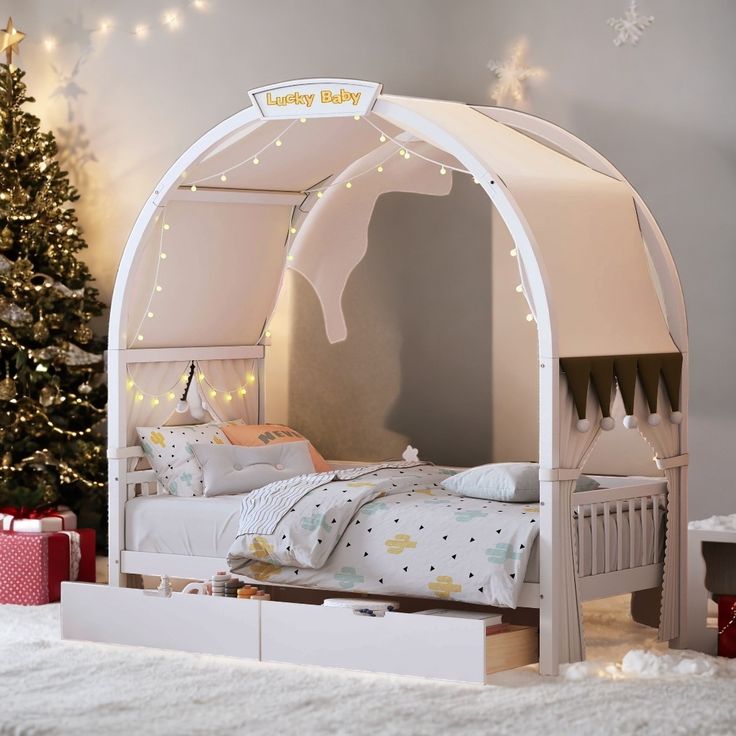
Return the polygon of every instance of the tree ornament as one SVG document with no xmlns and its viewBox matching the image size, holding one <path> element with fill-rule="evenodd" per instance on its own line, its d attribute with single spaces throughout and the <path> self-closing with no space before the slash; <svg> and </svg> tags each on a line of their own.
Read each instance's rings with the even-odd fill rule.
<svg viewBox="0 0 736 736">
<path fill-rule="evenodd" d="M 57 392 L 50 386 L 44 386 L 39 393 L 39 403 L 44 407 L 48 407 L 54 404 L 57 396 Z"/>
<path fill-rule="evenodd" d="M 61 314 L 57 313 L 52 313 L 46 316 L 46 320 L 50 328 L 56 330 L 60 329 L 63 325 L 63 318 Z"/>
<path fill-rule="evenodd" d="M 26 310 L 20 307 L 16 304 L 1 296 L 0 297 L 0 319 L 13 327 L 20 327 L 30 325 L 33 319 L 32 315 Z"/>
<path fill-rule="evenodd" d="M 85 381 L 78 388 L 80 394 L 84 395 L 88 395 L 92 392 L 93 388 L 89 382 Z"/>
<path fill-rule="evenodd" d="M 13 231 L 6 225 L 0 232 L 0 251 L 5 251 L 9 250 L 13 247 L 14 243 L 14 238 Z"/>
<path fill-rule="evenodd" d="M 6 376 L 0 382 L 0 400 L 5 401 L 9 401 L 15 398 L 17 394 L 17 389 L 15 381 L 11 376 L 9 363 L 6 362 L 5 373 L 6 371 Z"/>
<path fill-rule="evenodd" d="M 12 17 L 9 16 L 5 30 L 0 29 L 1 36 L 0 39 L 0 52 L 5 51 L 6 55 L 6 62 L 9 67 L 12 63 L 12 59 L 13 53 L 18 53 L 18 46 L 23 40 L 26 34 L 15 28 Z"/>
<path fill-rule="evenodd" d="M 9 452 L 5 452 L 2 457 L 2 468 L 8 469 L 12 467 L 13 463 L 12 454 Z"/>
<path fill-rule="evenodd" d="M 48 340 L 50 333 L 48 326 L 42 315 L 39 320 L 32 325 L 32 336 L 33 340 L 39 343 L 44 343 Z"/>
<path fill-rule="evenodd" d="M 74 336 L 80 343 L 85 344 L 89 342 L 93 338 L 93 333 L 91 329 L 88 325 L 84 324 L 77 327 L 74 332 Z"/>
</svg>

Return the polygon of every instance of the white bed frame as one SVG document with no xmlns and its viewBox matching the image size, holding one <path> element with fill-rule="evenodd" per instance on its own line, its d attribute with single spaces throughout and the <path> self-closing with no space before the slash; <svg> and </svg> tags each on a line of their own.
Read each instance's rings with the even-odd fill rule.
<svg viewBox="0 0 736 736">
<path fill-rule="evenodd" d="M 582 568 L 578 570 L 581 600 L 591 600 L 659 587 L 662 580 L 662 561 L 647 565 L 651 551 L 647 545 L 648 533 L 642 533 L 641 556 L 634 556 L 634 534 L 629 534 L 629 564 L 625 565 L 622 554 L 625 543 L 622 514 L 628 511 L 630 520 L 639 519 L 644 531 L 652 527 L 654 550 L 660 549 L 664 529 L 660 523 L 660 509 L 667 509 L 667 493 L 658 482 L 632 481 L 628 484 L 576 493 L 570 513 L 575 514 L 578 533 L 585 546 L 584 519 L 601 515 L 603 519 L 603 535 L 598 534 L 598 524 L 591 524 L 591 547 L 592 568 L 590 574 L 583 574 Z M 135 469 L 145 454 L 139 445 L 108 450 L 110 473 L 109 575 L 111 584 L 128 587 L 130 575 L 168 575 L 175 578 L 204 579 L 227 566 L 224 559 L 125 550 L 125 503 L 138 495 L 155 495 L 163 492 L 154 471 Z M 119 393 L 116 405 L 124 407 L 128 365 L 145 362 L 201 360 L 256 359 L 258 367 L 259 404 L 258 421 L 265 422 L 265 402 L 264 379 L 265 347 L 255 346 L 132 350 L 118 351 L 109 363 L 110 391 Z M 544 637 L 544 600 L 561 582 L 545 573 L 546 565 L 540 564 L 540 583 L 524 583 L 519 600 L 520 607 L 540 610 L 540 629 Z M 543 502 L 540 509 L 540 559 L 545 552 L 568 546 L 568 541 L 559 537 L 556 526 L 544 522 L 548 512 Z M 120 423 L 116 430 L 122 438 L 128 434 L 121 411 L 117 418 Z M 599 568 L 597 562 L 602 545 L 604 564 Z M 582 549 L 578 556 L 581 564 L 586 555 Z M 611 547 L 619 551 L 617 555 L 610 554 Z"/>
<path fill-rule="evenodd" d="M 559 491 L 560 482 L 572 477 L 560 464 L 560 364 L 539 253 L 539 247 L 521 209 L 502 181 L 479 161 L 471 149 L 428 119 L 388 97 L 380 97 L 373 109 L 420 136 L 434 140 L 474 175 L 502 217 L 526 266 L 529 290 L 536 308 L 539 345 L 539 459 L 546 474 L 541 483 L 540 549 L 540 584 L 524 584 L 519 605 L 540 610 L 540 672 L 555 675 L 560 663 L 559 641 L 566 628 L 569 602 L 560 567 L 569 557 L 571 539 L 565 538 L 566 515 L 576 510 L 564 508 Z M 134 471 L 141 449 L 127 446 L 128 428 L 125 414 L 127 366 L 133 363 L 203 360 L 257 359 L 259 367 L 259 418 L 264 419 L 263 346 L 156 349 L 129 350 L 126 317 L 130 305 L 125 286 L 141 256 L 139 245 L 160 203 L 177 193 L 181 174 L 207 150 L 244 125 L 258 120 L 258 111 L 253 106 L 229 118 L 198 140 L 169 170 L 143 208 L 133 228 L 121 262 L 110 311 L 109 402 L 110 583 L 125 587 L 129 574 L 166 574 L 199 579 L 222 567 L 222 560 L 136 552 L 125 549 L 125 502 L 136 493 L 157 492 L 152 471 Z M 661 231 L 642 198 L 630 188 L 647 251 L 659 285 L 659 294 L 673 341 L 683 356 L 681 410 L 684 416 L 678 430 L 683 454 L 687 451 L 688 338 L 683 295 L 675 265 Z M 648 524 L 650 509 L 667 508 L 669 496 L 656 485 L 636 483 L 574 495 L 579 520 L 602 509 L 604 524 L 603 540 L 594 531 L 591 543 L 595 546 L 609 542 L 611 518 L 624 510 L 641 514 L 642 524 Z M 517 111 L 476 106 L 478 112 L 537 139 L 601 173 L 628 184 L 624 176 L 601 155 L 573 135 L 552 124 Z M 602 569 L 580 578 L 581 599 L 586 600 L 657 587 L 662 581 L 662 564 L 636 565 L 622 569 L 621 559 L 608 556 Z M 679 632 L 685 631 L 687 480 L 686 467 L 679 471 L 678 526 L 669 530 L 669 544 L 673 554 L 673 569 L 667 573 L 678 580 L 676 604 Z M 243 201 L 258 202 L 264 193 L 243 193 Z M 657 525 L 657 513 L 652 513 L 651 523 Z"/>
</svg>

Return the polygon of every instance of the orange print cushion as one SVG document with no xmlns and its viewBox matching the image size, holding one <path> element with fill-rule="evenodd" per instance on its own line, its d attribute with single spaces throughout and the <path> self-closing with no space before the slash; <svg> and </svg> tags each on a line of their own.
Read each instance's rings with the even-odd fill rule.
<svg viewBox="0 0 736 736">
<path fill-rule="evenodd" d="M 223 425 L 221 429 L 233 445 L 256 447 L 299 441 L 304 441 L 306 438 L 298 432 L 285 425 L 273 424 L 250 425 L 246 424 L 239 425 Z M 331 467 L 313 445 L 309 441 L 309 450 L 316 473 L 331 471 Z"/>
</svg>

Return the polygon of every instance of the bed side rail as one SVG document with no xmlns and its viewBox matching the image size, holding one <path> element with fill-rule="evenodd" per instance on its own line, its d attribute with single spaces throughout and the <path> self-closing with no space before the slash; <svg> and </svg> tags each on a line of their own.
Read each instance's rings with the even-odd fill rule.
<svg viewBox="0 0 736 736">
<path fill-rule="evenodd" d="M 107 455 L 109 459 L 125 460 L 124 467 L 120 479 L 121 484 L 126 488 L 127 501 L 138 495 L 155 495 L 163 493 L 163 489 L 158 482 L 155 472 L 151 469 L 136 469 L 140 462 L 145 456 L 143 449 L 139 446 L 114 449 L 109 449 Z"/>
<path fill-rule="evenodd" d="M 573 523 L 578 541 L 577 570 L 579 577 L 588 577 L 655 565 L 662 561 L 668 496 L 667 491 L 659 482 L 632 483 L 612 488 L 602 488 L 573 494 Z"/>
</svg>

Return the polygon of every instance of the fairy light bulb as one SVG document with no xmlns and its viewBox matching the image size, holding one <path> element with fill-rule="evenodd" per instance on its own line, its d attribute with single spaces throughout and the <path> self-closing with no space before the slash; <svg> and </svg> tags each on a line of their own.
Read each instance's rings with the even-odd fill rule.
<svg viewBox="0 0 736 736">
<path fill-rule="evenodd" d="M 143 341 L 144 338 L 142 334 L 140 334 L 137 336 L 137 340 L 139 341 Z"/>
<path fill-rule="evenodd" d="M 100 32 L 104 34 L 109 32 L 112 26 L 112 23 L 108 20 L 102 20 L 100 23 L 99 28 Z"/>
<path fill-rule="evenodd" d="M 197 187 L 194 183 L 193 185 L 191 185 L 190 189 L 192 192 L 196 192 L 197 191 Z"/>
<path fill-rule="evenodd" d="M 151 405 L 154 407 L 159 405 L 160 401 L 157 397 L 154 397 L 151 401 Z"/>
<path fill-rule="evenodd" d="M 255 374 L 251 373 L 247 375 L 247 381 L 250 383 L 254 383 L 256 379 Z"/>
<path fill-rule="evenodd" d="M 56 39 L 52 37 L 46 37 L 43 42 L 44 47 L 47 52 L 51 52 L 55 50 L 57 45 Z"/>
<path fill-rule="evenodd" d="M 293 226 L 289 228 L 289 232 L 292 234 L 296 234 L 297 230 L 296 227 Z"/>
<path fill-rule="evenodd" d="M 144 24 L 137 24 L 134 29 L 134 33 L 139 39 L 143 39 L 147 37 L 148 33 L 148 27 Z"/>
<path fill-rule="evenodd" d="M 405 160 L 409 160 L 411 157 L 411 155 L 408 150 L 404 154 L 404 158 Z"/>
<path fill-rule="evenodd" d="M 163 261 L 164 260 L 167 258 L 167 254 L 164 252 L 163 251 L 160 255 L 160 257 Z"/>
<path fill-rule="evenodd" d="M 378 173 L 382 173 L 384 169 L 383 170 L 383 166 L 379 165 L 377 168 L 377 171 Z"/>
<path fill-rule="evenodd" d="M 473 183 L 478 184 L 479 184 L 479 180 L 475 177 L 473 177 Z"/>
<path fill-rule="evenodd" d="M 533 315 L 530 313 L 526 315 L 526 321 L 528 322 L 532 322 L 534 319 Z"/>
<path fill-rule="evenodd" d="M 324 195 L 325 194 L 321 191 L 317 191 L 317 195 L 316 193 L 317 198 L 322 198 Z"/>
<path fill-rule="evenodd" d="M 517 257 L 518 253 L 517 249 L 516 248 L 512 248 L 509 252 L 509 255 L 512 257 Z"/>
<path fill-rule="evenodd" d="M 203 381 L 205 378 L 205 374 L 202 372 L 201 371 L 198 375 L 198 379 L 199 381 Z"/>
<path fill-rule="evenodd" d="M 247 390 L 243 387 L 241 387 L 238 389 L 238 393 L 241 397 L 246 395 L 247 394 Z"/>
<path fill-rule="evenodd" d="M 279 139 L 278 138 L 275 142 L 275 146 L 277 147 L 281 147 L 283 144 L 281 140 Z"/>
<path fill-rule="evenodd" d="M 161 285 L 157 285 L 156 288 L 156 292 L 160 292 L 159 293 L 162 291 L 162 287 Z"/>
<path fill-rule="evenodd" d="M 144 397 L 142 393 L 138 392 L 135 397 L 135 400 L 139 402 L 143 400 Z"/>
<path fill-rule="evenodd" d="M 359 121 L 361 118 L 361 116 L 356 114 L 356 115 L 353 116 L 354 120 Z"/>
<path fill-rule="evenodd" d="M 180 382 L 181 380 L 181 383 L 187 383 L 188 379 L 188 375 L 189 374 L 185 373 L 181 376 Z"/>
<path fill-rule="evenodd" d="M 522 284 L 518 284 L 515 288 L 515 291 L 518 293 L 522 293 L 523 291 L 523 286 Z"/>
<path fill-rule="evenodd" d="M 147 314 L 148 319 L 149 318 L 153 318 L 154 317 L 154 313 L 151 311 L 150 310 Z"/>
<path fill-rule="evenodd" d="M 406 153 L 406 150 L 402 148 L 402 149 L 399 150 L 399 155 L 402 157 L 404 157 Z"/>
<path fill-rule="evenodd" d="M 129 390 L 131 390 L 134 386 L 135 384 L 133 380 L 129 378 L 126 383 L 128 391 Z"/>
<path fill-rule="evenodd" d="M 254 157 L 252 160 L 252 162 L 254 165 L 258 165 L 260 162 L 259 158 L 258 157 Z"/>
<path fill-rule="evenodd" d="M 269 338 L 273 335 L 272 334 L 271 332 L 267 330 L 265 333 L 265 337 Z"/>
<path fill-rule="evenodd" d="M 443 166 L 441 166 L 440 170 L 440 174 L 443 175 L 444 175 L 447 173 L 447 169 Z"/>
<path fill-rule="evenodd" d="M 220 181 L 225 182 L 227 181 L 227 176 L 224 174 L 223 173 L 220 177 Z"/>
<path fill-rule="evenodd" d="M 167 395 L 167 399 L 171 401 L 171 400 L 175 399 L 175 395 L 176 396 L 173 392 L 169 392 Z"/>
<path fill-rule="evenodd" d="M 227 393 L 225 396 L 225 400 L 230 403 L 233 399 L 233 397 L 231 393 Z"/>
<path fill-rule="evenodd" d="M 387 139 L 385 135 L 383 134 L 380 135 L 379 141 L 382 143 L 386 142 Z"/>
<path fill-rule="evenodd" d="M 170 224 L 168 223 L 164 223 L 163 225 L 163 229 L 167 231 L 170 230 Z"/>
<path fill-rule="evenodd" d="M 300 123 L 306 123 L 306 119 L 305 117 L 301 117 L 300 119 Z"/>
<path fill-rule="evenodd" d="M 217 392 L 215 389 L 211 389 L 209 393 L 210 397 L 212 398 L 216 398 L 217 394 Z"/>
<path fill-rule="evenodd" d="M 294 260 L 294 256 L 292 254 L 288 254 L 286 258 L 288 262 L 289 260 L 290 262 Z"/>
<path fill-rule="evenodd" d="M 345 186 L 347 189 L 351 189 L 352 188 L 352 184 L 351 182 L 347 182 L 345 185 Z"/>
</svg>

